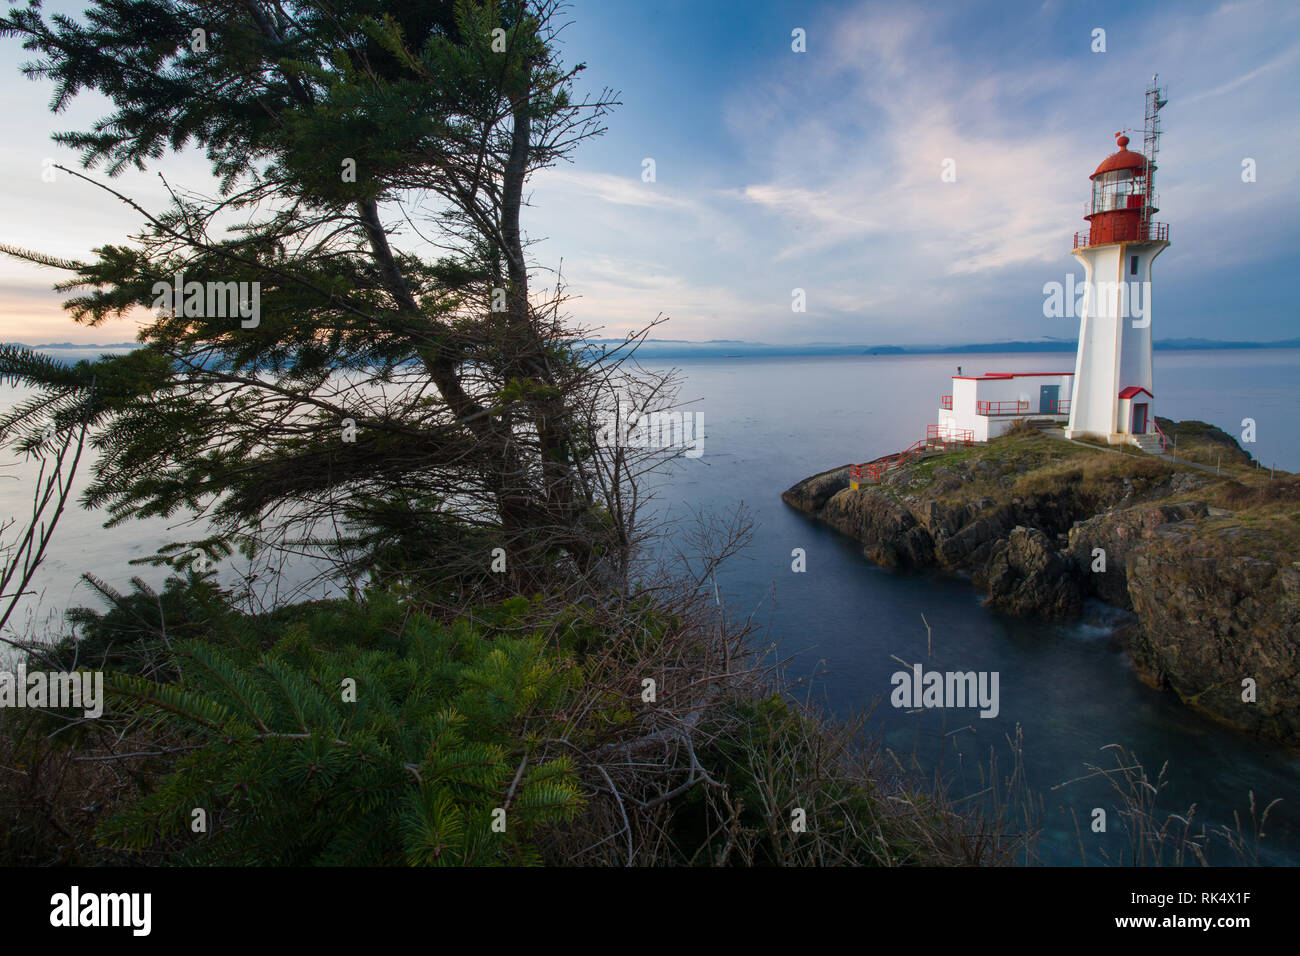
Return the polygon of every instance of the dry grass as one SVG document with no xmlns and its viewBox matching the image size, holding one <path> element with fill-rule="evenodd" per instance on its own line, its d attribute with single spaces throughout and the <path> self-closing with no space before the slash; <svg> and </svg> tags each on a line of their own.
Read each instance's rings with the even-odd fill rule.
<svg viewBox="0 0 1300 956">
<path fill-rule="evenodd" d="M 1119 745 L 1103 747 L 1114 758 L 1115 766 L 1107 768 L 1087 763 L 1088 774 L 1052 789 L 1060 789 L 1083 780 L 1103 778 L 1111 785 L 1118 803 L 1114 816 L 1119 819 L 1128 844 L 1117 860 L 1103 852 L 1102 857 L 1109 864 L 1130 866 L 1159 866 L 1211 865 L 1211 854 L 1216 856 L 1215 863 L 1231 862 L 1240 865 L 1258 866 L 1259 848 L 1271 811 L 1281 800 L 1273 800 L 1261 809 L 1252 790 L 1248 795 L 1248 826 L 1239 812 L 1234 812 L 1234 826 L 1208 827 L 1197 822 L 1195 804 L 1179 814 L 1159 807 L 1161 795 L 1169 784 L 1165 763 L 1153 779 L 1138 758 Z M 1089 862 L 1077 818 L 1075 822 L 1081 861 L 1085 866 Z"/>
<path fill-rule="evenodd" d="M 1244 450 L 1231 435 L 1212 425 L 1198 421 L 1175 422 L 1162 418 L 1157 418 L 1157 423 L 1169 440 L 1169 451 L 1182 460 L 1220 468 L 1226 473 L 1249 473 L 1256 465 L 1250 454 Z"/>
<path fill-rule="evenodd" d="M 594 653 L 583 666 L 590 679 L 562 749 L 576 759 L 588 793 L 583 816 L 546 832 L 543 855 L 554 864 L 615 866 L 1002 865 L 1028 854 L 1024 833 L 1008 829 L 1006 819 L 949 799 L 944 787 L 872 743 L 862 732 L 869 712 L 847 721 L 830 720 L 808 701 L 796 702 L 778 664 L 765 664 L 747 622 L 730 622 L 717 601 L 683 600 L 671 608 L 672 627 L 648 640 L 633 640 L 622 612 L 613 613 L 601 626 L 611 637 L 607 651 Z M 625 720 L 608 724 L 593 738 L 590 717 L 616 701 L 636 700 L 643 676 L 655 676 L 662 691 L 655 706 L 625 709 Z"/>
<path fill-rule="evenodd" d="M 150 752 L 156 743 L 138 730 L 132 737 L 112 738 L 83 720 L 65 720 L 47 712 L 4 709 L 0 711 L 0 864 L 9 866 L 88 865 L 119 864 L 127 862 L 121 855 L 109 853 L 96 845 L 94 835 L 95 824 L 143 795 L 151 777 L 144 771 L 145 759 L 114 760 L 111 753 Z"/>
<path fill-rule="evenodd" d="M 1079 449 L 1080 453 L 1060 462 L 1039 467 L 1025 473 L 1017 481 L 1013 489 L 1016 495 L 1045 494 L 1060 490 L 1063 485 L 1075 485 L 1104 501 L 1119 491 L 1118 497 L 1123 495 L 1122 487 L 1126 478 L 1131 480 L 1138 492 L 1168 478 L 1174 467 L 1161 459 L 1148 456 L 1135 457 L 1110 454 Z"/>
<path fill-rule="evenodd" d="M 682 563 L 679 579 L 653 576 L 654 590 L 624 595 L 590 594 L 576 606 L 562 596 L 534 602 L 507 626 L 548 636 L 558 649 L 572 654 L 583 676 L 558 714 L 539 714 L 527 735 L 531 762 L 570 757 L 585 789 L 585 810 L 577 820 L 546 830 L 537 846 L 547 862 L 560 865 L 809 865 L 994 864 L 1004 862 L 1019 843 L 993 820 L 954 806 L 943 793 L 861 744 L 861 722 L 832 722 L 781 692 L 789 688 L 755 642 L 751 621 L 731 619 L 711 582 L 717 564 L 746 543 L 749 526 L 739 519 L 702 531 L 700 558 Z M 29 865 L 169 862 L 168 848 L 128 857 L 106 852 L 95 844 L 95 823 L 148 792 L 159 774 L 170 772 L 185 740 L 167 740 L 110 712 L 98 720 L 61 721 L 56 715 L 7 711 L 0 716 L 0 862 Z M 793 829 L 790 814 L 796 807 L 806 811 L 806 830 Z M 647 677 L 658 686 L 653 702 L 641 698 Z"/>
<path fill-rule="evenodd" d="M 1229 480 L 1217 486 L 1214 497 L 1216 505 L 1231 510 L 1255 510 L 1289 512 L 1300 506 L 1300 475 L 1282 475 L 1269 480 L 1266 474 L 1252 476 L 1244 480 Z"/>
<path fill-rule="evenodd" d="M 1003 437 L 1031 436 L 1041 434 L 1038 428 L 1025 419 L 1016 419 L 1008 430 L 1004 432 Z"/>
<path fill-rule="evenodd" d="M 1247 532 L 1252 556 L 1285 565 L 1295 560 L 1300 550 L 1300 475 L 1280 476 L 1270 480 L 1266 474 L 1256 473 L 1225 481 L 1206 490 L 1205 497 L 1211 506 L 1221 508 L 1231 513 L 1202 523 L 1207 536 L 1223 537 L 1225 553 L 1239 553 L 1243 546 L 1243 530 Z"/>
</svg>

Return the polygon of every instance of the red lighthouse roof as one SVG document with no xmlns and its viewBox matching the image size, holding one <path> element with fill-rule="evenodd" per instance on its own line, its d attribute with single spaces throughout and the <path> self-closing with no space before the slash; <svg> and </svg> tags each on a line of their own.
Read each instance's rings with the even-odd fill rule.
<svg viewBox="0 0 1300 956">
<path fill-rule="evenodd" d="M 1144 393 L 1149 397 L 1153 397 L 1151 392 L 1144 387 L 1134 386 L 1129 386 L 1118 392 L 1118 397 L 1122 399 L 1130 399 L 1134 398 L 1138 395 Z"/>
<path fill-rule="evenodd" d="M 1117 133 L 1117 144 L 1120 148 L 1117 152 L 1107 157 L 1097 168 L 1090 179 L 1107 172 L 1123 169 L 1141 169 L 1145 167 L 1146 159 L 1142 154 L 1130 151 L 1126 148 L 1129 142 L 1129 137 Z"/>
</svg>

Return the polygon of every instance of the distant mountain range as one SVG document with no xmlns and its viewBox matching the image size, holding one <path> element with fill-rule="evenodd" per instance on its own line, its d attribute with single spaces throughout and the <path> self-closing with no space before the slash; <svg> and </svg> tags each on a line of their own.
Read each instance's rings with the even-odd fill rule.
<svg viewBox="0 0 1300 956">
<path fill-rule="evenodd" d="M 44 343 L 33 345 L 21 342 L 4 342 L 0 345 L 10 345 L 38 349 L 80 349 L 84 350 L 101 349 L 118 349 L 139 347 L 137 342 L 125 342 L 104 344 L 94 343 L 82 344 L 66 342 L 60 343 Z"/>
<path fill-rule="evenodd" d="M 944 345 L 873 345 L 820 342 L 801 344 L 772 344 L 739 340 L 717 340 L 699 341 L 664 339 L 647 340 L 638 347 L 637 356 L 645 358 L 806 356 L 831 355 L 894 355 L 1075 352 L 1077 344 L 1074 338 L 1044 338 L 1040 339 Z M 1198 338 L 1158 339 L 1154 344 L 1155 350 L 1222 350 L 1300 348 L 1300 338 L 1270 342 L 1213 340 Z M 27 346 L 23 343 L 4 343 L 42 350 L 83 350 L 136 348 L 139 343 L 81 344 L 63 342 Z M 612 346 L 621 343 L 621 339 L 601 338 L 588 340 L 591 346 Z"/>
<path fill-rule="evenodd" d="M 818 342 L 792 345 L 777 345 L 739 340 L 713 340 L 698 342 L 683 340 L 648 340 L 638 347 L 637 356 L 649 358 L 799 356 L 830 355 L 899 355 L 1060 352 L 1075 353 L 1077 346 L 1077 339 L 1045 338 L 1036 340 L 1024 340 L 946 345 L 868 345 Z M 1222 341 L 1194 338 L 1157 340 L 1153 347 L 1158 350 L 1203 350 L 1300 348 L 1300 338 L 1272 342 Z M 591 345 L 611 346 L 623 341 L 616 339 L 592 339 Z"/>
</svg>

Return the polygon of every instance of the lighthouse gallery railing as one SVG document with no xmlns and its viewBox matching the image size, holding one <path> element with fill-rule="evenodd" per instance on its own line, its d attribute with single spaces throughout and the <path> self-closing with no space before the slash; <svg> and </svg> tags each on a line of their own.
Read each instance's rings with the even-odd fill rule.
<svg viewBox="0 0 1300 956">
<path fill-rule="evenodd" d="M 1169 241 L 1169 227 L 1167 223 L 1151 222 L 1139 231 L 1139 238 L 1125 241 Z M 1084 248 L 1090 246 L 1090 231 L 1075 232 L 1073 242 L 1073 248 Z"/>
</svg>

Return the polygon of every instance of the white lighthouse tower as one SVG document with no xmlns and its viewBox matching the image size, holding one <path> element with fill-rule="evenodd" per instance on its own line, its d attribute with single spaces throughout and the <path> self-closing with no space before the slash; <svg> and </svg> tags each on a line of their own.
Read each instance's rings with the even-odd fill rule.
<svg viewBox="0 0 1300 956">
<path fill-rule="evenodd" d="M 1151 221 L 1157 209 L 1154 176 L 1160 129 L 1158 112 L 1167 102 L 1154 77 L 1147 92 L 1143 154 L 1127 150 L 1128 137 L 1117 133 L 1118 151 L 1104 159 L 1092 176 L 1092 192 L 1085 217 L 1090 223 L 1089 232 L 1075 235 L 1073 256 L 1086 268 L 1084 299 L 1066 437 L 1091 437 L 1112 444 L 1129 442 L 1157 452 L 1161 446 L 1152 413 L 1154 394 L 1152 371 L 1152 262 L 1168 245 L 1168 225 Z"/>
</svg>

